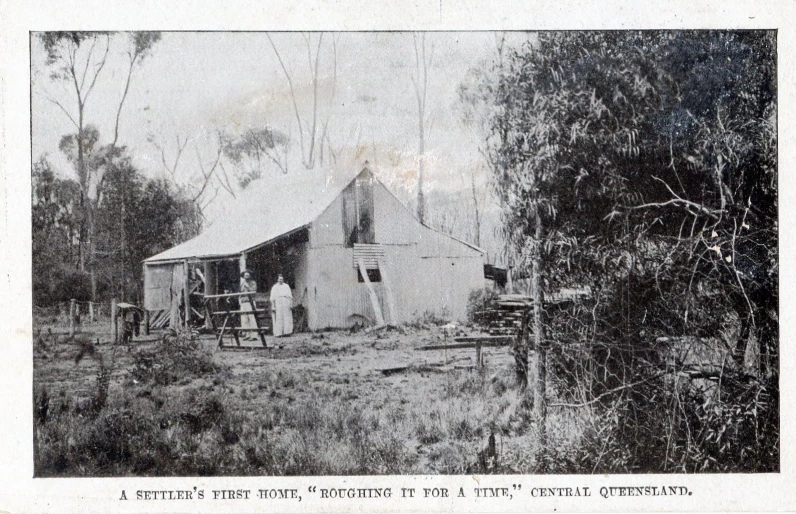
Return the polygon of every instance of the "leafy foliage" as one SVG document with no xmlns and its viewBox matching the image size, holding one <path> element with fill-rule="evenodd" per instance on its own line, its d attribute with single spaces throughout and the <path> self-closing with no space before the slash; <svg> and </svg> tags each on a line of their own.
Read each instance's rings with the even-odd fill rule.
<svg viewBox="0 0 796 514">
<path fill-rule="evenodd" d="M 123 289 L 132 299 L 138 294 L 141 260 L 196 235 L 199 224 L 199 216 L 193 203 L 176 192 L 171 184 L 162 180 L 146 180 L 123 152 L 104 176 L 103 195 L 96 213 L 96 268 L 99 278 L 98 291 L 104 295 L 118 295 Z M 85 200 L 79 184 L 73 180 L 59 177 L 45 157 L 34 164 L 32 172 L 32 222 L 34 303 L 41 306 L 71 299 L 91 300 L 91 285 L 88 273 L 80 271 L 81 252 L 87 251 L 84 244 L 87 228 L 83 206 Z"/>
<path fill-rule="evenodd" d="M 284 134 L 269 127 L 262 127 L 249 129 L 238 137 L 222 134 L 220 143 L 224 154 L 235 167 L 239 184 L 243 189 L 252 181 L 262 178 L 267 166 L 274 166 L 282 173 L 287 173 L 287 158 L 286 154 L 290 139 Z"/>
<path fill-rule="evenodd" d="M 624 431 L 621 441 L 638 441 L 637 449 L 656 448 L 653 418 L 629 425 L 626 421 L 639 413 L 656 412 L 659 419 L 675 419 L 674 411 L 650 408 L 666 390 L 668 373 L 681 371 L 684 361 L 666 359 L 680 350 L 675 342 L 691 337 L 709 338 L 712 355 L 732 356 L 726 374 L 743 381 L 745 359 L 752 342 L 759 357 L 754 374 L 768 392 L 778 385 L 777 287 L 778 282 L 774 36 L 766 32 L 569 32 L 539 34 L 538 40 L 512 52 L 494 69 L 496 79 L 482 81 L 485 100 L 492 105 L 487 155 L 494 174 L 494 189 L 503 207 L 503 232 L 520 266 L 528 266 L 538 247 L 543 253 L 543 290 L 589 286 L 593 298 L 576 308 L 548 312 L 549 340 L 579 344 L 577 351 L 558 346 L 552 353 L 558 378 L 577 360 L 581 374 L 566 379 L 582 401 L 602 403 L 618 396 L 630 399 L 615 430 Z M 744 443 L 760 450 L 759 435 L 779 424 L 760 426 L 752 439 L 739 438 L 710 469 L 760 469 L 761 465 L 731 460 Z M 705 403 L 709 393 L 687 388 L 666 393 L 682 402 L 689 394 Z M 674 424 L 669 436 L 706 445 L 708 440 L 695 440 L 684 425 Z M 670 454 L 654 454 L 650 469 L 668 469 Z M 535 221 L 538 214 L 545 232 L 539 234 Z"/>
</svg>

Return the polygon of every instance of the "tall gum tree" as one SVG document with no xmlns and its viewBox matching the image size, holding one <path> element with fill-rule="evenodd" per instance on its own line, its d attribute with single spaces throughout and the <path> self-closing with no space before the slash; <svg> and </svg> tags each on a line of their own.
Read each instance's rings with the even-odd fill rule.
<svg viewBox="0 0 796 514">
<path fill-rule="evenodd" d="M 72 92 L 69 102 L 49 96 L 45 97 L 60 109 L 76 128 L 75 136 L 65 136 L 61 143 L 61 149 L 72 155 L 82 193 L 86 225 L 86 241 L 81 242 L 80 268 L 91 273 L 92 298 L 97 299 L 97 280 L 94 263 L 96 252 L 95 213 L 102 200 L 105 173 L 119 155 L 118 148 L 123 111 L 135 71 L 147 57 L 161 37 L 159 32 L 136 32 L 119 35 L 112 33 L 90 32 L 43 32 L 38 35 L 47 55 L 47 66 L 51 69 L 50 80 L 66 83 Z M 97 161 L 91 163 L 87 157 L 89 146 L 93 149 L 98 143 L 98 131 L 87 130 L 86 108 L 94 98 L 92 94 L 106 67 L 111 49 L 111 39 L 124 38 L 125 47 L 126 67 L 121 95 L 114 112 L 110 114 L 114 127 L 111 141 L 97 152 Z"/>
</svg>

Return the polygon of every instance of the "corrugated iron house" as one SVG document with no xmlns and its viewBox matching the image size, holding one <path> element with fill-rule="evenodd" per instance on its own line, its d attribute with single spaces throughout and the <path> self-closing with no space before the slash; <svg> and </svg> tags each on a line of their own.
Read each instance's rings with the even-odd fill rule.
<svg viewBox="0 0 796 514">
<path fill-rule="evenodd" d="M 307 327 L 312 330 L 352 326 L 356 322 L 375 323 L 381 315 L 387 323 L 403 323 L 429 312 L 464 320 L 469 292 L 484 287 L 483 250 L 420 223 L 400 201 L 376 178 L 366 166 L 356 177 L 320 186 L 290 179 L 256 181 L 236 202 L 234 212 L 217 222 L 199 236 L 148 259 L 144 263 L 145 307 L 150 313 L 168 317 L 172 325 L 184 322 L 191 308 L 190 293 L 201 281 L 205 295 L 237 290 L 239 271 L 245 267 L 251 271 L 260 291 L 267 293 L 281 272 L 293 290 L 295 303 L 305 309 Z"/>
</svg>

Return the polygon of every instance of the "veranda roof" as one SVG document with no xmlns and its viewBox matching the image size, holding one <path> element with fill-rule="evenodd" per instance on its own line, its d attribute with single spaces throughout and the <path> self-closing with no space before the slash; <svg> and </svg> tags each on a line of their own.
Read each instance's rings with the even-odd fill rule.
<svg viewBox="0 0 796 514">
<path fill-rule="evenodd" d="M 147 259 L 146 263 L 175 260 L 234 256 L 271 241 L 310 224 L 329 206 L 355 176 L 355 174 L 335 180 L 324 181 L 316 177 L 299 177 L 288 175 L 254 181 L 228 206 L 227 213 L 198 236 Z"/>
</svg>

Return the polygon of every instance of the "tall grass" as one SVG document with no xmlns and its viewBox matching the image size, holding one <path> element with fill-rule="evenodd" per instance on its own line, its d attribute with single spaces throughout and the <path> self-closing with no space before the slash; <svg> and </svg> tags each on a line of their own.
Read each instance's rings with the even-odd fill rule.
<svg viewBox="0 0 796 514">
<path fill-rule="evenodd" d="M 516 388 L 510 369 L 458 370 L 426 376 L 406 377 L 425 387 L 415 394 L 393 391 L 387 382 L 374 395 L 363 394 L 362 384 L 337 375 L 310 385 L 305 375 L 285 368 L 249 368 L 240 376 L 217 360 L 219 356 L 185 340 L 138 350 L 129 369 L 117 368 L 98 408 L 86 408 L 86 402 L 62 386 L 37 387 L 35 393 L 35 470 L 37 476 L 73 476 L 340 475 L 454 473 L 528 473 L 586 469 L 577 450 L 601 436 L 590 424 L 591 414 L 583 410 L 551 410 L 548 426 L 548 448 L 539 448 L 536 442 L 537 428 L 526 393 Z M 411 368 L 407 373 L 423 373 Z M 99 380 L 94 389 L 103 387 Z"/>
<path fill-rule="evenodd" d="M 479 469 L 479 455 L 490 436 L 504 438 L 523 434 L 530 427 L 526 413 L 521 412 L 522 394 L 510 388 L 500 375 L 487 376 L 482 373 L 463 371 L 442 375 L 439 394 L 392 401 L 389 397 L 378 401 L 349 401 L 348 383 L 315 390 L 310 394 L 296 394 L 305 382 L 300 374 L 283 370 L 262 372 L 254 385 L 234 387 L 231 376 L 223 366 L 200 366 L 201 373 L 189 366 L 181 371 L 172 366 L 168 381 L 159 373 L 144 373 L 150 366 L 139 367 L 141 360 L 136 358 L 121 387 L 112 387 L 100 412 L 88 413 L 66 391 L 36 390 L 37 415 L 35 468 L 37 476 L 195 475 L 327 475 L 488 472 L 497 472 L 501 469 Z M 182 374 L 195 372 L 202 378 L 180 387 Z"/>
</svg>

